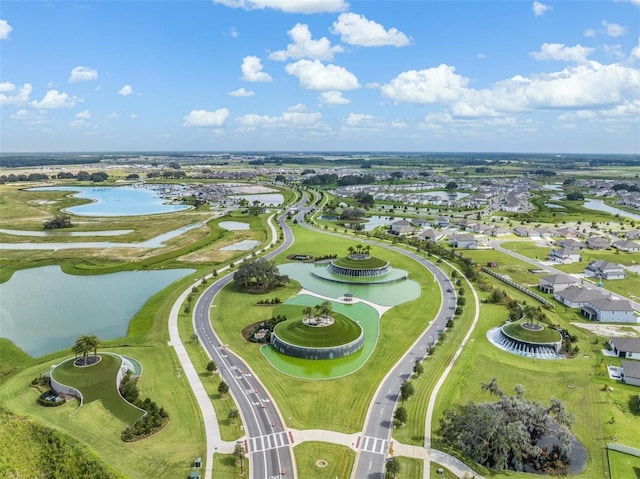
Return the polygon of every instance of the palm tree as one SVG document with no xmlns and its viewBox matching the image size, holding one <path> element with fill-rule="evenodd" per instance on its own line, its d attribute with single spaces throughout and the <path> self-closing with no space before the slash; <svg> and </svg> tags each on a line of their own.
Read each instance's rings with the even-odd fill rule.
<svg viewBox="0 0 640 479">
<path fill-rule="evenodd" d="M 307 318 L 311 317 L 313 310 L 311 307 L 305 307 L 302 311 L 305 317 L 306 318 Z"/>
<path fill-rule="evenodd" d="M 355 250 L 356 249 L 352 246 L 349 246 L 348 249 L 350 255 L 354 254 Z"/>
<path fill-rule="evenodd" d="M 319 305 L 319 311 L 321 316 L 327 318 L 332 312 L 332 307 L 330 302 L 329 301 L 325 301 Z"/>
<path fill-rule="evenodd" d="M 97 349 L 100 345 L 101 343 L 100 339 L 96 336 L 95 335 L 91 335 L 87 337 L 87 339 L 88 345 L 90 349 L 93 349 L 94 358 L 94 362 L 98 361 L 97 360 Z"/>
<path fill-rule="evenodd" d="M 88 354 L 92 348 L 91 341 L 89 336 L 84 335 L 78 337 L 75 342 L 74 346 L 72 348 L 72 352 L 77 355 L 78 354 L 82 354 L 83 362 L 86 366 L 86 359 Z"/>
<path fill-rule="evenodd" d="M 369 254 L 371 249 L 371 246 L 367 244 L 368 245 L 365 245 L 363 249 L 366 254 Z"/>
</svg>

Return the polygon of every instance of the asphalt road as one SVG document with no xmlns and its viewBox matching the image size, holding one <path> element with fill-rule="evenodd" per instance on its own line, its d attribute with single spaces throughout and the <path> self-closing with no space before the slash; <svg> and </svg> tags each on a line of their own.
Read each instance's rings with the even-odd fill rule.
<svg viewBox="0 0 640 479">
<path fill-rule="evenodd" d="M 439 282 L 442 297 L 441 306 L 435 318 L 385 378 L 378 388 L 369 409 L 363 433 L 357 440 L 356 447 L 358 454 L 353 477 L 357 479 L 384 479 L 386 461 L 391 451 L 391 436 L 393 428 L 393 416 L 398 403 L 401 384 L 411 377 L 416 359 L 423 359 L 431 346 L 437 342 L 440 333 L 445 330 L 448 319 L 453 319 L 457 303 L 457 290 L 443 270 L 418 254 L 395 246 L 359 238 L 360 242 L 373 244 L 404 255 L 414 260 L 429 270 L 434 276 L 434 281 Z M 312 229 L 304 220 L 303 213 L 296 216 L 299 225 Z M 422 295 L 420 301 L 429 301 L 430 299 Z M 324 233 L 342 236 L 335 233 Z"/>
<path fill-rule="evenodd" d="M 207 351 L 216 364 L 224 380 L 228 385 L 241 414 L 247 439 L 242 443 L 250 457 L 251 476 L 256 479 L 269 479 L 295 476 L 294 463 L 290 446 L 294 439 L 287 430 L 276 406 L 258 379 L 250 370 L 243 360 L 225 348 L 211 326 L 216 323 L 216 311 L 211 307 L 217 294 L 234 279 L 231 273 L 213 283 L 201 296 L 194 307 L 194 316 L 195 330 L 201 344 Z M 287 212 L 278 218 L 284 237 L 284 242 L 277 248 L 265 255 L 264 258 L 270 259 L 288 248 L 294 240 L 290 227 L 284 222 Z M 302 199 L 294 208 L 304 213 L 303 208 L 308 199 L 305 193 Z"/>
</svg>

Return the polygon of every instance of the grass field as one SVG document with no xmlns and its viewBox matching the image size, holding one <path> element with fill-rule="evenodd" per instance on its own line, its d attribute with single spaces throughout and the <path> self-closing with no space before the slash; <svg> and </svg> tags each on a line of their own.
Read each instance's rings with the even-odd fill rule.
<svg viewBox="0 0 640 479">
<path fill-rule="evenodd" d="M 522 324 L 526 324 L 525 319 L 507 324 L 503 328 L 503 332 L 512 338 L 532 343 L 550 343 L 560 341 L 562 338 L 559 332 L 545 327 L 541 330 L 537 331 L 524 328 Z"/>
<path fill-rule="evenodd" d="M 294 447 L 298 478 L 321 479 L 328 478 L 349 478 L 355 461 L 356 453 L 348 447 L 324 442 L 304 442 Z"/>
<path fill-rule="evenodd" d="M 384 267 L 387 263 L 387 261 L 372 256 L 371 258 L 361 260 L 357 259 L 353 259 L 348 257 L 344 257 L 333 261 L 334 264 L 341 267 L 352 269 L 375 269 Z"/>
<path fill-rule="evenodd" d="M 428 271 L 403 256 L 385 251 L 386 258 L 395 266 L 410 271 L 410 277 L 420 283 L 423 290 L 423 297 L 394 308 L 383 316 L 377 346 L 368 362 L 356 372 L 346 377 L 322 381 L 291 378 L 275 371 L 257 350 L 258 346 L 244 340 L 240 332 L 248 325 L 271 316 L 274 310 L 269 307 L 256 308 L 254 304 L 260 299 L 276 296 L 286 299 L 299 291 L 293 286 L 264 295 L 253 295 L 236 292 L 233 286 L 225 288 L 215 300 L 216 309 L 212 321 L 221 340 L 246 360 L 274 397 L 288 426 L 299 429 L 321 428 L 350 433 L 361 430 L 369 402 L 378 384 L 386 372 L 399 358 L 433 317 L 439 306 L 437 287 Z M 294 226 L 296 241 L 285 255 L 303 254 L 322 255 L 346 250 L 348 246 L 357 244 L 352 240 L 327 236 L 318 241 L 319 233 Z M 354 383 L 358 385 L 358 394 L 343 394 L 342 391 L 352 391 Z M 315 407 L 319 402 L 326 406 L 320 408 Z"/>
<path fill-rule="evenodd" d="M 334 323 L 328 326 L 319 327 L 309 326 L 303 323 L 302 318 L 295 319 L 295 318 L 279 323 L 274 330 L 278 337 L 290 344 L 301 346 L 322 348 L 336 346 L 348 343 L 358 338 L 362 333 L 362 328 L 354 321 L 339 313 L 334 312 L 330 315 L 334 319 Z M 285 308 L 278 307 L 275 312 L 278 314 Z"/>
<path fill-rule="evenodd" d="M 638 457 L 612 450 L 608 450 L 608 456 L 610 469 L 611 479 L 640 479 L 640 457 Z"/>
<path fill-rule="evenodd" d="M 123 399 L 119 394 L 116 387 L 116 376 L 121 364 L 121 358 L 108 354 L 101 354 L 101 362 L 89 367 L 75 367 L 72 359 L 68 360 L 56 367 L 52 373 L 52 377 L 62 384 L 76 388 L 82 393 L 84 406 L 94 401 L 101 401 L 105 408 L 125 423 L 132 424 L 142 416 L 142 412 Z"/>
</svg>

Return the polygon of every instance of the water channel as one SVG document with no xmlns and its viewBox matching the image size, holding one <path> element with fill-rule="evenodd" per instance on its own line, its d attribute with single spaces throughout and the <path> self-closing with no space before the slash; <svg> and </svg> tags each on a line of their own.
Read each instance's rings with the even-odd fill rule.
<svg viewBox="0 0 640 479">
<path fill-rule="evenodd" d="M 81 276 L 65 274 L 58 265 L 16 271 L 8 282 L 0 284 L 0 336 L 9 339 L 29 355 L 36 357 L 60 350 L 68 350 L 78 336 L 95 334 L 102 340 L 115 339 L 126 335 L 130 320 L 149 298 L 175 281 L 195 271 L 191 269 L 181 269 L 146 271 L 128 271 L 101 275 Z"/>
</svg>

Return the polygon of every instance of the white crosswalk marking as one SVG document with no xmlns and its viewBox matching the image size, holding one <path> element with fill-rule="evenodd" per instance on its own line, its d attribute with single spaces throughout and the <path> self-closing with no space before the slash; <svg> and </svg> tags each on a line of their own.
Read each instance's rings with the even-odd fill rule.
<svg viewBox="0 0 640 479">
<path fill-rule="evenodd" d="M 266 450 L 275 449 L 289 445 L 289 436 L 285 431 L 272 434 L 249 438 L 248 443 L 249 453 L 265 451 Z"/>
<path fill-rule="evenodd" d="M 360 449 L 364 451 L 369 452 L 386 455 L 388 451 L 389 441 L 381 439 L 367 436 L 363 436 L 360 442 Z"/>
</svg>

